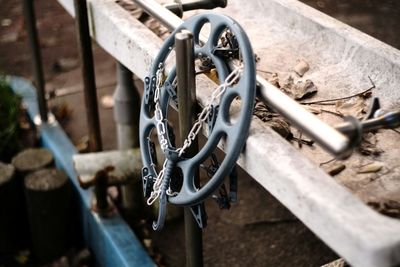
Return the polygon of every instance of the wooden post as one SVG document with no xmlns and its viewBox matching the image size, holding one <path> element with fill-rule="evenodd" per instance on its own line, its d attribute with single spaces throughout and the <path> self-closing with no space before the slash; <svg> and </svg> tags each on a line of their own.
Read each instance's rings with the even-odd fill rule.
<svg viewBox="0 0 400 267">
<path fill-rule="evenodd" d="M 18 180 L 15 176 L 15 168 L 11 165 L 0 162 L 0 255 L 10 256 L 20 249 L 23 244 L 22 240 L 28 240 L 27 231 L 27 226 L 25 214 L 25 206 L 22 189 L 19 185 Z"/>
<path fill-rule="evenodd" d="M 21 176 L 40 169 L 53 165 L 53 157 L 50 151 L 46 149 L 40 148 L 29 148 L 19 153 L 12 159 L 12 163 L 14 166 L 17 172 Z"/>
<path fill-rule="evenodd" d="M 72 216 L 72 197 L 71 185 L 67 176 L 63 171 L 51 168 L 36 171 L 26 176 L 25 181 L 25 190 L 26 202 L 28 213 L 28 219 L 30 226 L 33 252 L 37 259 L 41 263 L 46 263 L 56 259 L 66 252 L 71 244 Z"/>
</svg>

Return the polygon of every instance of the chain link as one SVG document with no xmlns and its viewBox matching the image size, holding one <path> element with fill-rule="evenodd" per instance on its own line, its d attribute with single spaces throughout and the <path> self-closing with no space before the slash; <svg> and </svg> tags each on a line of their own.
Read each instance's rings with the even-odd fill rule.
<svg viewBox="0 0 400 267">
<path fill-rule="evenodd" d="M 157 199 L 160 196 L 161 192 L 161 186 L 164 174 L 165 169 L 168 159 L 165 159 L 162 170 L 158 173 L 157 177 L 153 185 L 153 191 L 152 191 L 150 196 L 147 201 L 148 206 L 149 205 L 152 205 Z"/>
<path fill-rule="evenodd" d="M 205 123 L 212 109 L 212 106 L 221 95 L 225 92 L 227 88 L 233 85 L 239 79 L 242 72 L 242 67 L 234 69 L 227 77 L 224 82 L 217 87 L 212 93 L 209 101 L 198 116 L 198 117 L 187 137 L 184 142 L 182 148 L 177 149 L 178 155 L 181 156 L 192 143 L 200 131 L 202 127 L 203 123 Z"/>
<path fill-rule="evenodd" d="M 202 127 L 203 123 L 205 123 L 212 109 L 212 105 L 217 102 L 217 101 L 226 90 L 227 88 L 232 86 L 238 81 L 243 70 L 242 66 L 234 69 L 226 78 L 222 84 L 221 84 L 212 92 L 210 100 L 200 113 L 196 121 L 190 131 L 181 148 L 175 150 L 180 158 L 189 146 L 190 147 L 200 131 Z M 156 75 L 156 87 L 154 96 L 156 128 L 158 136 L 160 137 L 160 146 L 163 151 L 168 148 L 168 141 L 165 137 L 166 134 L 164 122 L 164 117 L 160 105 L 160 93 L 164 78 L 164 67 L 163 63 L 160 63 Z M 161 185 L 164 178 L 164 173 L 168 159 L 165 159 L 162 170 L 158 174 L 153 186 L 153 190 L 147 202 L 148 205 L 152 205 L 161 194 Z M 167 195 L 172 196 L 176 196 L 178 192 L 172 192 L 171 188 L 168 188 Z M 173 82 L 173 86 L 176 87 L 176 77 Z"/>
</svg>

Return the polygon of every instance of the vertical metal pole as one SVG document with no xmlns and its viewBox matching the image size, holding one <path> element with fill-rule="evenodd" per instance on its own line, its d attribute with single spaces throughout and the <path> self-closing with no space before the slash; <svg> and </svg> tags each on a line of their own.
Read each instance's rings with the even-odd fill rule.
<svg viewBox="0 0 400 267">
<path fill-rule="evenodd" d="M 140 95 L 134 84 L 132 72 L 121 63 L 117 61 L 117 83 L 118 83 L 113 96 L 114 100 L 114 119 L 116 123 L 118 148 L 120 150 L 124 150 L 139 147 L 139 128 L 140 106 Z M 121 186 L 121 202 L 124 216 L 131 224 L 139 216 L 143 206 L 142 188 L 140 180 L 135 177 L 129 183 Z"/>
<path fill-rule="evenodd" d="M 117 81 L 118 83 L 114 93 L 114 118 L 117 128 L 117 133 L 118 149 L 122 150 L 139 147 L 139 128 L 140 106 L 140 95 L 133 81 L 133 75 L 131 71 L 118 61 L 117 64 Z"/>
<path fill-rule="evenodd" d="M 176 60 L 176 66 L 178 90 L 179 120 L 181 141 L 182 143 L 189 133 L 195 120 L 196 108 L 195 78 L 194 59 L 194 48 L 193 37 L 191 33 L 186 31 L 175 34 Z M 202 239 L 202 233 L 191 213 L 190 208 L 185 208 L 184 212 L 185 224 L 186 261 L 186 266 L 195 267 L 199 267 L 203 266 Z M 197 140 L 187 149 L 186 156 L 194 156 L 198 151 Z M 195 180 L 195 183 L 199 184 L 199 175 L 197 172 Z"/>
<path fill-rule="evenodd" d="M 33 0 L 23 0 L 23 7 L 25 23 L 29 41 L 30 48 L 32 56 L 32 66 L 34 74 L 35 85 L 37 89 L 38 102 L 39 110 L 40 117 L 42 122 L 48 122 L 48 112 L 47 103 L 45 97 L 45 85 L 41 55 L 36 25 L 36 20 L 33 2 Z"/>
<path fill-rule="evenodd" d="M 75 21 L 78 38 L 78 43 L 81 62 L 82 76 L 84 84 L 84 94 L 89 134 L 89 147 L 91 152 L 101 151 L 102 147 L 99 118 L 95 77 L 93 63 L 93 59 L 90 34 L 89 29 L 86 0 L 74 0 L 74 6 L 76 18 Z"/>
</svg>

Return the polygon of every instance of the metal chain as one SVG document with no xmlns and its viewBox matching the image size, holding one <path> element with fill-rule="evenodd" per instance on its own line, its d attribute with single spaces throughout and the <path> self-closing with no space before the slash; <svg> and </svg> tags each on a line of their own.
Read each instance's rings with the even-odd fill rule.
<svg viewBox="0 0 400 267">
<path fill-rule="evenodd" d="M 155 111 L 156 128 L 158 136 L 162 137 L 160 145 L 162 150 L 166 149 L 168 146 L 168 141 L 164 137 L 165 130 L 164 121 L 164 117 L 160 105 L 159 101 L 161 88 L 163 84 L 164 67 L 163 63 L 160 63 L 157 70 L 156 75 L 156 86 L 154 95 Z M 150 196 L 147 201 L 147 205 L 152 205 L 157 199 L 161 193 L 161 186 L 164 175 L 164 173 L 167 162 L 168 159 L 165 159 L 162 169 L 158 174 L 156 179 L 153 185 L 153 190 Z"/>
<path fill-rule="evenodd" d="M 202 128 L 203 123 L 205 123 L 212 109 L 212 105 L 218 100 L 228 87 L 230 87 L 236 83 L 239 79 L 243 69 L 241 65 L 240 67 L 234 69 L 226 78 L 222 84 L 221 84 L 212 92 L 210 100 L 200 113 L 197 119 L 184 142 L 183 146 L 175 150 L 178 154 L 179 158 L 192 143 Z M 156 87 L 154 96 L 156 128 L 157 133 L 161 140 L 160 145 L 162 150 L 168 149 L 168 140 L 164 138 L 165 133 L 164 118 L 159 101 L 161 88 L 163 84 L 164 67 L 162 62 L 160 63 L 156 74 Z M 165 169 L 168 159 L 165 159 L 162 170 L 158 174 L 153 186 L 153 190 L 147 202 L 148 205 L 153 204 L 161 194 L 161 186 Z M 178 192 L 172 192 L 171 188 L 169 188 L 166 193 L 170 196 L 175 196 Z M 175 79 L 173 83 L 176 87 Z"/>
<path fill-rule="evenodd" d="M 212 109 L 212 106 L 221 95 L 225 92 L 227 88 L 233 85 L 239 79 L 242 72 L 242 68 L 240 67 L 233 70 L 228 76 L 222 84 L 221 84 L 212 92 L 211 97 L 207 105 L 202 110 L 188 135 L 188 137 L 186 138 L 182 147 L 177 149 L 178 155 L 181 156 L 185 151 L 192 143 L 200 131 L 202 127 L 203 123 L 205 123 L 209 116 Z"/>
</svg>

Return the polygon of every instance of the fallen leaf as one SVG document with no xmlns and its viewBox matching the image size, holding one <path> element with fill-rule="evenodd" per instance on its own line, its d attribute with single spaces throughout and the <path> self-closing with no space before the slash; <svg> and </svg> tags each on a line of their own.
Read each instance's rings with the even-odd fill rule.
<svg viewBox="0 0 400 267">
<path fill-rule="evenodd" d="M 318 89 L 312 81 L 308 79 L 304 82 L 300 80 L 295 83 L 293 77 L 289 76 L 284 85 L 281 87 L 284 92 L 296 100 L 299 100 L 307 98 L 317 93 Z"/>
<path fill-rule="evenodd" d="M 359 96 L 365 99 L 367 99 L 371 97 L 372 95 L 372 91 L 367 91 L 363 93 Z"/>
<path fill-rule="evenodd" d="M 152 247 L 152 240 L 150 239 L 143 239 L 143 243 L 146 248 L 149 249 Z"/>
<path fill-rule="evenodd" d="M 270 110 L 265 104 L 265 103 L 257 99 L 256 98 L 256 103 L 254 109 L 253 114 L 263 121 L 264 122 L 271 120 L 274 117 L 276 117 L 280 115 Z"/>
<path fill-rule="evenodd" d="M 400 218 L 400 204 L 398 201 L 392 200 L 385 200 L 381 201 L 370 201 L 366 203 L 378 212 L 387 216 L 395 218 Z"/>
<path fill-rule="evenodd" d="M 385 164 L 382 162 L 375 161 L 375 162 L 370 163 L 366 165 L 360 166 L 357 172 L 358 173 L 374 173 L 379 171 L 383 168 Z"/>
<path fill-rule="evenodd" d="M 366 133 L 368 134 L 364 135 L 361 143 L 358 149 L 361 154 L 366 155 L 375 155 L 375 156 L 379 155 L 384 152 L 383 150 L 377 147 L 377 138 L 375 134 L 373 133 Z"/>
<path fill-rule="evenodd" d="M 60 124 L 64 124 L 69 121 L 73 112 L 66 102 L 62 102 L 55 105 L 51 106 L 51 111 L 54 115 L 57 120 Z"/>
<path fill-rule="evenodd" d="M 304 60 L 300 60 L 294 68 L 294 70 L 301 78 L 310 68 L 309 64 L 305 61 Z"/>
<path fill-rule="evenodd" d="M 345 262 L 345 260 L 341 258 L 339 259 L 338 259 L 334 261 L 321 266 L 322 267 L 346 267 L 350 266 Z"/>
<path fill-rule="evenodd" d="M 212 69 L 208 72 L 204 73 L 207 77 L 213 81 L 214 83 L 219 84 L 218 72 L 217 71 L 214 67 L 213 69 Z"/>
<path fill-rule="evenodd" d="M 278 74 L 276 73 L 272 73 L 272 75 L 268 78 L 267 79 L 268 83 L 269 82 L 273 85 L 278 88 L 280 88 L 279 79 Z"/>
<path fill-rule="evenodd" d="M 319 108 L 318 108 L 308 105 L 303 105 L 304 108 L 308 111 L 314 114 L 319 114 L 323 111 Z"/>
<path fill-rule="evenodd" d="M 360 97 L 359 97 L 355 99 L 345 100 L 340 100 L 335 103 L 335 105 L 336 111 L 344 116 L 353 116 L 359 119 L 361 119 L 365 113 L 366 111 L 367 106 L 364 99 Z"/>
<path fill-rule="evenodd" d="M 89 139 L 87 135 L 83 136 L 79 141 L 75 146 L 79 153 L 87 152 L 89 147 Z"/>
<path fill-rule="evenodd" d="M 311 96 L 317 93 L 318 89 L 312 81 L 307 79 L 304 83 L 302 81 L 298 81 L 295 86 L 295 92 L 294 97 L 296 100 L 300 100 Z"/>
<path fill-rule="evenodd" d="M 290 128 L 290 124 L 284 120 L 279 118 L 272 118 L 272 119 L 266 122 L 272 129 L 284 138 L 286 139 L 290 139 L 294 136 L 293 135 Z"/>
</svg>

